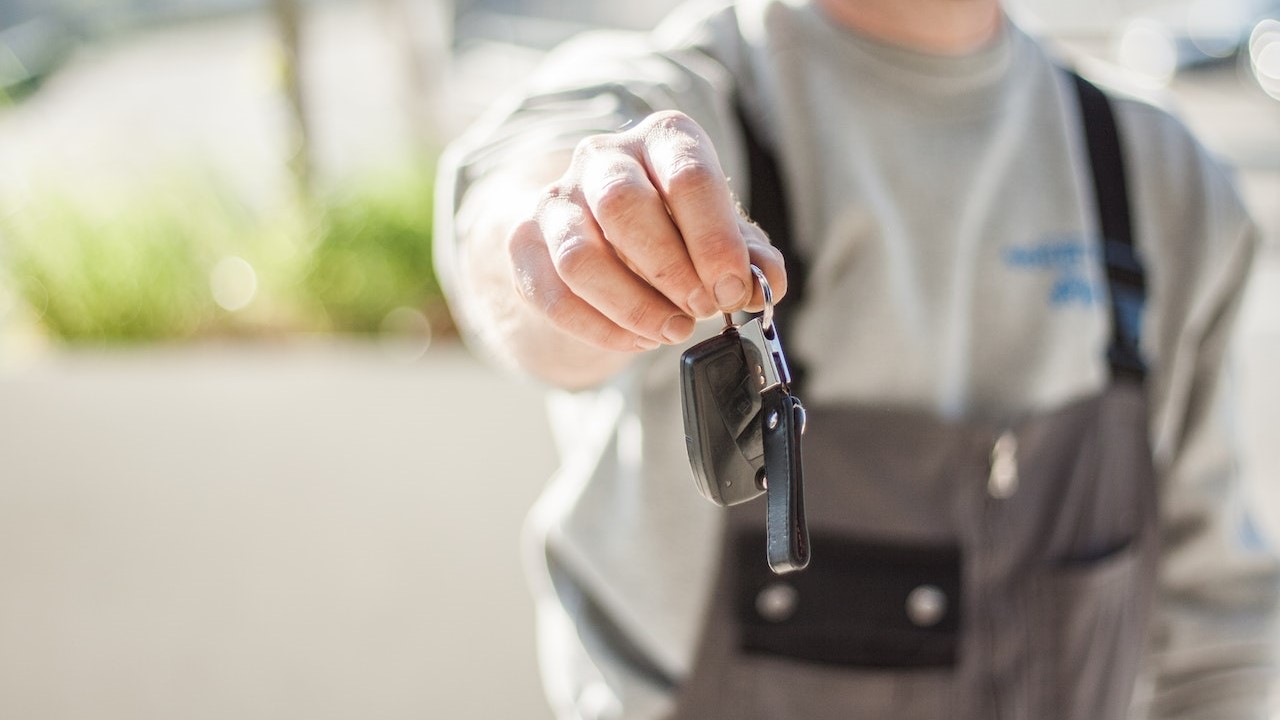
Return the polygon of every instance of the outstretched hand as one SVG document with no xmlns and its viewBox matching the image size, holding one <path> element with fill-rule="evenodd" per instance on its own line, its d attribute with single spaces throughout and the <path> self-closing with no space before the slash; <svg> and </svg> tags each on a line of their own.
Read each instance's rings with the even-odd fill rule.
<svg viewBox="0 0 1280 720">
<path fill-rule="evenodd" d="M 545 188 L 532 214 L 516 226 L 507 243 L 519 297 L 561 331 L 589 345 L 615 351 L 646 350 L 687 339 L 694 330 L 694 319 L 744 309 L 759 310 L 764 301 L 748 266 L 754 264 L 763 270 L 777 300 L 787 292 L 783 258 L 759 228 L 744 217 L 733 197 L 712 144 L 702 128 L 681 112 L 660 112 L 620 133 L 590 136 L 579 143 L 566 174 Z"/>
</svg>

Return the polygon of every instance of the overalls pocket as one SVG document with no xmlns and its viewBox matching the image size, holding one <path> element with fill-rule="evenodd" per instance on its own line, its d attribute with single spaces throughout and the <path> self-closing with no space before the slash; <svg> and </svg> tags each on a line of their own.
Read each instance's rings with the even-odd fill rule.
<svg viewBox="0 0 1280 720">
<path fill-rule="evenodd" d="M 1144 553 L 1141 544 L 1135 540 L 1097 559 L 1057 563 L 1036 574 L 1031 581 L 1030 646 L 1028 650 L 1035 671 L 1031 692 L 1044 717 L 1095 719 L 1125 717 L 1132 698 L 1134 681 L 1145 638 L 1148 593 L 1143 578 Z"/>
<path fill-rule="evenodd" d="M 896 545 L 832 535 L 813 536 L 823 549 L 821 562 L 812 564 L 806 571 L 778 578 L 765 566 L 763 538 L 756 532 L 735 541 L 738 573 L 734 593 L 739 645 L 734 673 L 739 718 L 823 720 L 852 717 L 891 717 L 902 720 L 944 717 L 952 692 L 960 638 L 961 560 L 956 546 Z"/>
<path fill-rule="evenodd" d="M 779 656 L 816 663 L 877 669 L 950 667 L 956 663 L 960 621 L 961 572 L 960 553 L 956 546 L 899 545 L 818 534 L 813 538 L 823 550 L 822 562 L 803 572 L 778 577 L 770 572 L 764 562 L 764 538 L 757 532 L 738 538 L 738 576 L 736 601 L 743 653 Z"/>
</svg>

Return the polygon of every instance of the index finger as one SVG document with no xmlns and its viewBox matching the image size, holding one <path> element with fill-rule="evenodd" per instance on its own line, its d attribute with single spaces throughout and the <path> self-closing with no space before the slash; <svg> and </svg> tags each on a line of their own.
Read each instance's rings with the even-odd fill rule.
<svg viewBox="0 0 1280 720">
<path fill-rule="evenodd" d="M 677 112 L 665 112 L 653 115 L 636 131 L 644 133 L 647 168 L 682 238 L 699 277 L 722 311 L 735 311 L 743 308 L 750 299 L 754 280 L 750 274 L 747 245 L 739 229 L 736 206 L 712 143 L 700 126 L 687 116 Z"/>
</svg>

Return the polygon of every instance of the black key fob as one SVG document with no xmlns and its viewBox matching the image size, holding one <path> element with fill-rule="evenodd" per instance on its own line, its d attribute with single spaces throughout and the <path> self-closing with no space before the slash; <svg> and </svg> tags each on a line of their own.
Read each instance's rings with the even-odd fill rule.
<svg viewBox="0 0 1280 720">
<path fill-rule="evenodd" d="M 758 483 L 764 466 L 762 429 L 759 420 L 761 397 L 751 374 L 741 336 L 731 324 L 720 334 L 701 342 L 685 351 L 681 358 L 681 380 L 683 417 L 687 447 L 695 482 L 701 494 L 716 505 L 729 506 L 754 499 L 765 491 Z"/>
</svg>

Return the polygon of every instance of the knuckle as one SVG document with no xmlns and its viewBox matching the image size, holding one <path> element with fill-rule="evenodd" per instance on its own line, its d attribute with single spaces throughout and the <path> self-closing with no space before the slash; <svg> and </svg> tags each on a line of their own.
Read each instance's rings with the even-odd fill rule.
<svg viewBox="0 0 1280 720">
<path fill-rule="evenodd" d="M 697 132 L 699 126 L 685 113 L 675 110 L 664 110 L 651 113 L 640 126 L 648 133 L 657 133 L 667 135 L 675 133 L 688 134 Z"/>
<path fill-rule="evenodd" d="M 568 314 L 565 289 L 557 284 L 547 283 L 543 284 L 533 284 L 530 289 L 529 301 L 535 305 L 543 314 L 557 324 L 564 322 L 566 314 Z"/>
<path fill-rule="evenodd" d="M 631 328 L 643 333 L 650 334 L 658 329 L 650 326 L 648 319 L 653 316 L 651 305 L 645 302 L 636 302 L 627 307 L 620 318 L 624 327 Z"/>
<path fill-rule="evenodd" d="M 512 270 L 516 275 L 524 295 L 525 278 L 533 276 L 546 266 L 545 260 L 546 248 L 541 229 L 535 221 L 526 221 L 515 228 L 505 239 L 505 251 Z"/>
<path fill-rule="evenodd" d="M 686 234 L 685 238 L 689 250 L 706 261 L 720 267 L 720 273 L 735 268 L 746 268 L 745 262 L 749 255 L 745 244 L 737 233 L 723 228 L 707 227 L 699 232 Z"/>
<path fill-rule="evenodd" d="M 585 335 L 588 340 L 597 346 L 616 351 L 626 351 L 634 348 L 636 336 L 632 333 L 612 323 L 608 322 L 593 326 Z"/>
<path fill-rule="evenodd" d="M 652 189 L 636 178 L 622 177 L 609 180 L 599 190 L 596 203 L 596 214 L 600 218 L 623 222 L 635 219 L 647 207 Z"/>
<path fill-rule="evenodd" d="M 667 180 L 669 193 L 676 196 L 693 197 L 718 190 L 723 181 L 716 170 L 700 159 L 685 156 L 675 160 Z"/>
<path fill-rule="evenodd" d="M 637 339 L 636 335 L 621 329 L 612 329 L 605 333 L 600 343 L 604 347 L 608 349 L 620 352 L 627 352 L 635 349 Z"/>
<path fill-rule="evenodd" d="M 535 214 L 541 214 L 549 208 L 561 203 L 571 202 L 577 191 L 576 183 L 563 178 L 543 187 L 538 197 L 535 209 Z"/>
<path fill-rule="evenodd" d="M 529 219 L 517 225 L 506 237 L 506 251 L 510 259 L 517 264 L 523 264 L 527 253 L 536 246 L 540 232 L 536 222 Z"/>
<path fill-rule="evenodd" d="M 611 135 L 603 134 L 595 134 L 584 137 L 576 144 L 573 155 L 575 161 L 580 162 L 607 153 L 615 151 L 618 143 L 617 138 Z"/>
<path fill-rule="evenodd" d="M 544 312 L 552 324 L 563 332 L 587 344 L 613 350 L 627 350 L 634 346 L 634 335 L 607 321 L 602 321 L 591 314 L 572 307 L 570 303 L 560 302 L 558 297 L 556 304 L 544 308 Z"/>
<path fill-rule="evenodd" d="M 566 278 L 588 276 L 598 265 L 602 256 L 595 246 L 581 237 L 568 238 L 560 244 L 552 254 L 552 261 L 557 271 L 562 277 Z"/>
<path fill-rule="evenodd" d="M 580 334 L 580 317 L 570 300 L 570 292 L 560 284 L 555 286 L 544 288 L 534 300 L 536 305 L 542 314 L 556 326 Z"/>
<path fill-rule="evenodd" d="M 537 271 L 524 266 L 516 266 L 513 272 L 514 283 L 518 296 L 526 303 L 545 316 L 551 317 L 551 313 L 562 306 L 565 293 L 563 289 L 557 282 L 551 281 Z"/>
<path fill-rule="evenodd" d="M 657 264 L 652 272 L 652 281 L 676 285 L 683 289 L 687 288 L 691 292 L 693 287 L 699 283 L 691 268 L 685 258 L 677 256 L 673 256 L 665 258 Z"/>
<path fill-rule="evenodd" d="M 576 186 L 567 187 L 560 185 L 548 187 L 542 200 L 536 208 L 532 219 L 537 225 L 544 243 L 553 247 L 577 236 L 583 232 L 589 232 L 589 209 Z"/>
</svg>

